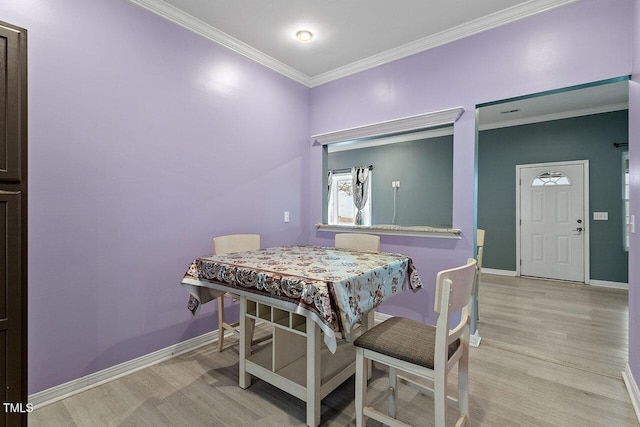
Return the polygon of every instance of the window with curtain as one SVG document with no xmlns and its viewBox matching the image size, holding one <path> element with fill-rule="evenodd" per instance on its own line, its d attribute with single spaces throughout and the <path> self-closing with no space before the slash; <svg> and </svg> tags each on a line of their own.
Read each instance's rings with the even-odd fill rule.
<svg viewBox="0 0 640 427">
<path fill-rule="evenodd" d="M 328 223 L 332 225 L 356 225 L 356 220 L 358 209 L 354 200 L 354 195 L 355 191 L 352 171 L 346 172 L 330 172 L 328 182 L 329 186 Z M 367 198 L 361 210 L 361 225 L 371 225 L 371 184 L 366 187 Z M 368 171 L 369 184 L 371 181 L 371 170 Z"/>
</svg>

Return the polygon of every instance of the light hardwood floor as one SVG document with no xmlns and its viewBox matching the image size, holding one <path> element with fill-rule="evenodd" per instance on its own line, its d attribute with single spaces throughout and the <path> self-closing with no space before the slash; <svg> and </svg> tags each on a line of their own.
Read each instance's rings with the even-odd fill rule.
<svg viewBox="0 0 640 427">
<path fill-rule="evenodd" d="M 534 280 L 483 274 L 479 301 L 481 346 L 470 350 L 470 400 L 472 424 L 478 426 L 639 426 L 620 374 L 627 363 L 628 308 L 626 291 L 551 281 Z M 209 345 L 39 409 L 29 415 L 29 426 L 123 426 L 303 426 L 305 419 L 305 403 L 259 380 L 246 390 L 238 388 L 237 345 L 218 354 L 215 345 Z M 354 426 L 354 383 L 352 378 L 322 401 L 322 426 Z M 401 389 L 399 416 L 417 426 L 433 426 L 433 401 L 406 387 Z M 384 391 L 386 381 L 383 371 L 373 370 L 371 399 Z M 380 425 L 370 420 L 368 426 Z M 455 375 L 449 382 L 455 385 Z"/>
</svg>

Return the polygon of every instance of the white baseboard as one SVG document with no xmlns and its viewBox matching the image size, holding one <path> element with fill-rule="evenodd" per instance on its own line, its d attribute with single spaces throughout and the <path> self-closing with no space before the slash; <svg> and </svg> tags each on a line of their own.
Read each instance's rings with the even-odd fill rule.
<svg viewBox="0 0 640 427">
<path fill-rule="evenodd" d="M 394 316 L 388 314 L 377 312 L 375 312 L 375 314 L 374 319 L 376 324 L 382 323 L 383 322 Z"/>
<path fill-rule="evenodd" d="M 212 343 L 217 341 L 218 333 L 218 329 L 210 332 L 179 343 L 137 358 L 105 369 L 48 389 L 33 394 L 28 397 L 28 401 L 33 405 L 34 409 L 41 407 L 82 392 L 105 383 L 109 382 L 184 353 Z"/>
<path fill-rule="evenodd" d="M 131 360 L 102 370 L 51 388 L 29 395 L 28 401 L 36 409 L 117 379 L 184 353 L 188 352 L 217 341 L 219 331 L 215 330 L 210 332 Z M 375 312 L 375 322 L 380 323 L 393 316 L 387 314 Z M 479 346 L 480 338 L 477 331 L 471 336 L 470 344 L 475 347 Z"/>
<path fill-rule="evenodd" d="M 638 420 L 640 423 L 640 391 L 631 371 L 628 363 L 622 373 L 622 376 L 627 389 Z"/>
<path fill-rule="evenodd" d="M 471 335 L 470 334 L 470 339 L 469 344 L 471 347 L 475 347 L 475 348 L 479 347 L 480 343 L 482 338 L 480 337 L 478 329 L 476 329 L 475 333 Z"/>
<path fill-rule="evenodd" d="M 628 283 L 618 282 L 599 280 L 591 279 L 589 284 L 592 286 L 605 287 L 623 289 L 628 289 L 629 287 Z"/>
<path fill-rule="evenodd" d="M 53 387 L 28 396 L 28 401 L 36 409 L 117 379 L 179 355 L 216 342 L 218 337 L 218 330 L 210 332 L 137 358 Z M 379 323 L 393 316 L 387 314 L 375 312 L 375 322 Z"/>
<path fill-rule="evenodd" d="M 608 281 L 602 280 L 590 279 L 588 284 L 592 286 L 605 287 L 623 289 L 628 289 L 628 283 L 620 282 Z M 504 276 L 517 277 L 518 275 L 516 271 L 504 270 L 487 268 L 483 267 L 482 269 L 482 273 Z"/>
<path fill-rule="evenodd" d="M 514 277 L 517 276 L 517 272 L 515 271 L 506 270 L 494 269 L 482 267 L 482 273 L 493 274 L 495 275 L 508 276 Z"/>
</svg>

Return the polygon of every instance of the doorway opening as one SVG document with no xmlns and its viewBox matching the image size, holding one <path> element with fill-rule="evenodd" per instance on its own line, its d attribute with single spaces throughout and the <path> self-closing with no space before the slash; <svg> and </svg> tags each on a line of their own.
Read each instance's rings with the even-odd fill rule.
<svg viewBox="0 0 640 427">
<path fill-rule="evenodd" d="M 628 78 L 625 77 L 486 104 L 478 105 L 477 227 L 486 230 L 483 271 L 514 277 L 521 274 L 520 259 L 521 242 L 517 236 L 520 232 L 517 191 L 517 166 L 588 160 L 590 176 L 583 181 L 588 187 L 585 200 L 589 202 L 583 215 L 571 221 L 582 220 L 582 226 L 575 225 L 570 230 L 584 229 L 581 233 L 584 241 L 584 276 L 563 279 L 601 286 L 628 288 L 628 253 L 624 245 L 625 222 L 623 188 L 623 156 L 628 138 Z M 549 175 L 544 179 L 552 181 L 555 170 L 540 171 Z M 567 236 L 560 244 L 567 244 L 576 238 Z M 534 273 L 542 278 L 555 275 Z M 526 267 L 522 274 L 527 276 Z"/>
</svg>

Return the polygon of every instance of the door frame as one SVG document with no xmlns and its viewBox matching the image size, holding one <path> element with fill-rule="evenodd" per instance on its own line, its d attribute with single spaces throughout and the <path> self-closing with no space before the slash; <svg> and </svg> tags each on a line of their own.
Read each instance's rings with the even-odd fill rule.
<svg viewBox="0 0 640 427">
<path fill-rule="evenodd" d="M 0 20 L 0 27 L 8 41 L 7 48 L 13 62 L 10 67 L 8 58 L 7 63 L 7 97 L 11 97 L 11 101 L 7 101 L 7 112 L 8 120 L 17 123 L 7 142 L 7 146 L 15 144 L 18 155 L 12 158 L 14 162 L 12 172 L 0 177 L 0 185 L 4 192 L 19 194 L 20 206 L 18 207 L 20 228 L 18 239 L 21 253 L 15 254 L 19 261 L 19 283 L 15 283 L 13 287 L 9 286 L 7 292 L 7 301 L 10 301 L 11 309 L 7 311 L 11 322 L 6 343 L 9 355 L 6 360 L 7 368 L 14 371 L 12 375 L 4 378 L 8 403 L 18 405 L 16 410 L 4 408 L 2 413 L 6 418 L 7 426 L 27 426 L 27 412 L 31 412 L 28 402 L 28 281 L 28 246 L 28 144 L 27 45 L 27 30 Z M 11 33 L 11 41 L 7 35 Z"/>
<path fill-rule="evenodd" d="M 589 160 L 573 160 L 571 161 L 545 162 L 546 163 L 524 164 L 516 165 L 516 262 L 516 276 L 521 277 L 521 227 L 520 223 L 521 215 L 521 189 L 521 171 L 526 168 L 564 166 L 567 165 L 583 165 L 583 198 L 584 202 L 583 213 L 584 228 L 583 232 L 584 236 L 584 284 L 590 284 L 590 219 L 589 215 L 590 211 L 589 204 Z"/>
</svg>

